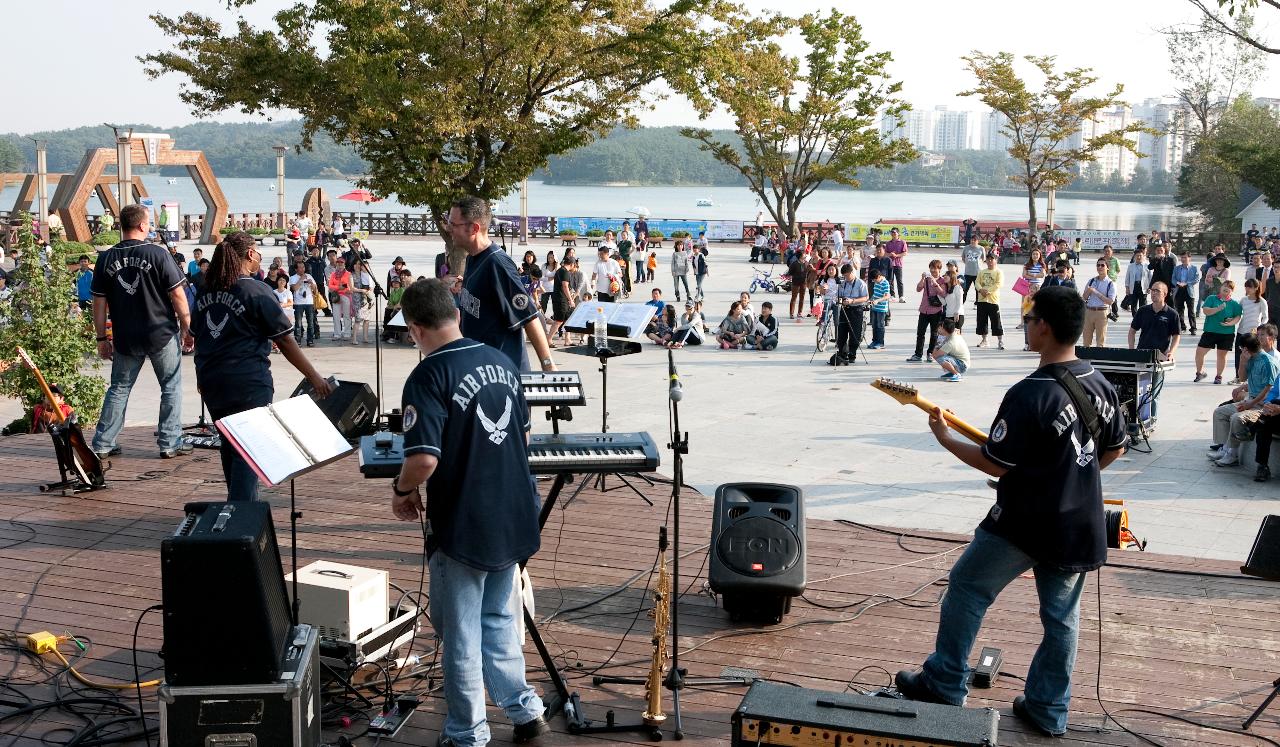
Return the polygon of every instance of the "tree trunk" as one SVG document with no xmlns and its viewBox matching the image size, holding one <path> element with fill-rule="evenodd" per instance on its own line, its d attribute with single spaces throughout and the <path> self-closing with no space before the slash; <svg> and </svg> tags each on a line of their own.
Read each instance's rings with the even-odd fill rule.
<svg viewBox="0 0 1280 747">
<path fill-rule="evenodd" d="M 1037 234 L 1037 207 L 1036 203 L 1037 191 L 1028 185 L 1028 196 L 1029 216 L 1028 229 L 1029 227 L 1028 240 Z"/>
<path fill-rule="evenodd" d="M 441 212 L 437 207 L 431 206 L 430 211 L 438 232 L 445 246 L 445 251 L 450 276 L 461 276 L 465 270 L 467 255 L 464 249 L 454 246 L 447 226 L 448 212 Z M 432 269 L 432 277 L 435 266 L 433 260 Z"/>
</svg>

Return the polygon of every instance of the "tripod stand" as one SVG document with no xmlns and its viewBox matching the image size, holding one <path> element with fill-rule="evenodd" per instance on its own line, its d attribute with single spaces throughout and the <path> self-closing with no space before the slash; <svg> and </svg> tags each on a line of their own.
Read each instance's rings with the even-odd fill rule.
<svg viewBox="0 0 1280 747">
<path fill-rule="evenodd" d="M 683 478 L 683 458 L 688 452 L 687 433 L 680 430 L 678 402 L 682 399 L 682 388 L 674 364 L 673 350 L 668 349 L 670 390 L 670 410 L 672 423 L 669 446 L 673 451 L 672 506 L 673 517 L 671 594 L 669 600 L 671 653 L 669 671 L 661 684 L 672 693 L 673 734 L 677 740 L 684 738 L 680 705 L 680 691 L 687 686 L 750 685 L 751 679 L 741 677 L 687 678 L 687 671 L 679 666 L 679 637 L 680 541 L 680 501 Z M 605 677 L 597 676 L 593 678 L 593 684 L 646 684 L 647 680 L 642 678 Z M 600 732 L 637 731 L 653 732 L 655 728 L 647 723 L 634 725 L 595 727 Z M 578 733 L 592 733 L 591 726 Z"/>
<path fill-rule="evenodd" d="M 206 419 L 206 407 L 202 395 L 200 401 L 201 410 L 200 415 L 196 423 L 183 427 L 184 441 L 197 448 L 219 449 L 221 445 L 221 436 L 212 422 Z"/>
<path fill-rule="evenodd" d="M 1273 683 L 1273 688 L 1271 692 L 1258 707 L 1242 724 L 1242 730 L 1248 730 L 1252 725 L 1278 696 L 1280 696 L 1280 676 Z"/>
</svg>

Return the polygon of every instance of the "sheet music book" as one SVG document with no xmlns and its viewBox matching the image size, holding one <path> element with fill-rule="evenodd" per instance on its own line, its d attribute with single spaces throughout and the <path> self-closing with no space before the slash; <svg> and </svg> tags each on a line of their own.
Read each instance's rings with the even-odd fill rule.
<svg viewBox="0 0 1280 747">
<path fill-rule="evenodd" d="M 598 308 L 603 308 L 607 323 L 609 336 L 636 339 L 642 336 L 650 321 L 658 311 L 656 307 L 641 303 L 588 302 L 584 301 L 577 305 L 571 317 L 565 322 L 564 327 L 573 332 L 590 332 Z"/>
<path fill-rule="evenodd" d="M 274 486 L 346 456 L 356 450 L 344 438 L 309 396 L 302 395 L 263 407 L 256 408 L 230 415 L 215 422 L 217 429 L 236 449 L 265 483 Z"/>
</svg>

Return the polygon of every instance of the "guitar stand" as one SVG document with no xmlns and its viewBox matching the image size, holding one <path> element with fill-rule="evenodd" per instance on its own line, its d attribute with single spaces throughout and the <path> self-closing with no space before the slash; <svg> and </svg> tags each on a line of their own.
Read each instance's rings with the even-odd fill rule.
<svg viewBox="0 0 1280 747">
<path fill-rule="evenodd" d="M 65 429 L 59 425 L 55 424 L 49 426 L 48 430 L 53 442 L 61 480 L 57 482 L 41 485 L 40 492 L 60 492 L 64 495 L 77 494 L 107 488 L 105 475 L 88 475 L 88 480 L 83 479 L 81 471 L 76 464 L 73 450 Z"/>
<path fill-rule="evenodd" d="M 1271 692 L 1258 707 L 1242 724 L 1242 730 L 1248 731 L 1252 725 L 1278 696 L 1280 696 L 1280 676 L 1273 683 L 1273 688 Z"/>
</svg>

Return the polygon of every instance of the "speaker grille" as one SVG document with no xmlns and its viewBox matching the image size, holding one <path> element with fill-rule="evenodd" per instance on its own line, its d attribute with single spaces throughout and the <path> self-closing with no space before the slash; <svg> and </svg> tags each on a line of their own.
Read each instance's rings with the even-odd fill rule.
<svg viewBox="0 0 1280 747">
<path fill-rule="evenodd" d="M 729 518 L 734 519 L 740 518 L 748 512 L 748 508 L 744 506 L 735 506 L 730 508 L 729 507 L 727 514 Z"/>
<path fill-rule="evenodd" d="M 791 511 L 787 509 L 777 508 L 771 508 L 770 510 L 773 515 L 784 521 L 790 521 L 791 517 Z"/>
</svg>

